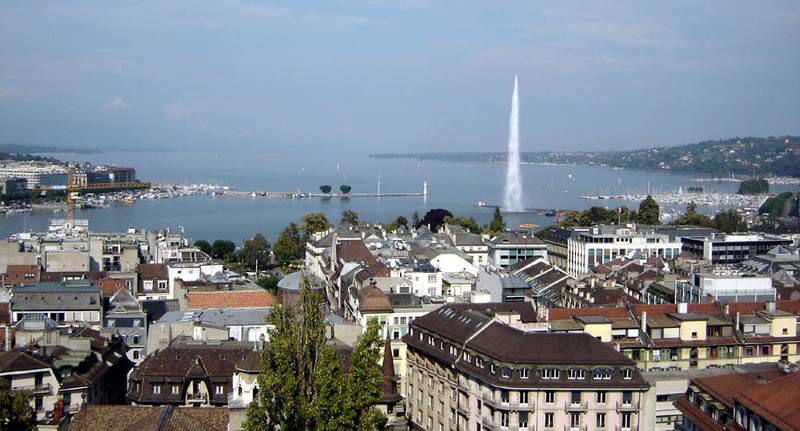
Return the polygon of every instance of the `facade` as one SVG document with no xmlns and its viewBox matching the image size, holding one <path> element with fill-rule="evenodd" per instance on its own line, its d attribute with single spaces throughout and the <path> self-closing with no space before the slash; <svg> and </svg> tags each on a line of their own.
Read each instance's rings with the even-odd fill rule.
<svg viewBox="0 0 800 431">
<path fill-rule="evenodd" d="M 67 326 L 84 323 L 100 328 L 102 321 L 103 309 L 101 293 L 99 287 L 91 280 L 74 280 L 70 281 L 41 283 L 33 285 L 18 286 L 11 289 L 12 297 L 10 303 L 11 322 L 18 322 L 28 314 L 44 314 L 61 326 Z"/>
<path fill-rule="evenodd" d="M 596 266 L 607 263 L 617 258 L 637 254 L 647 257 L 656 256 L 666 259 L 676 258 L 681 252 L 682 242 L 665 233 L 660 233 L 651 229 L 646 229 L 632 225 L 592 226 L 587 231 L 575 232 L 567 241 L 568 254 L 566 271 L 572 276 L 588 273 Z"/>
<path fill-rule="evenodd" d="M 779 246 L 792 246 L 792 240 L 770 235 L 750 234 L 711 234 L 706 236 L 686 237 L 681 238 L 683 251 L 691 257 L 708 261 L 715 264 L 730 264 L 742 262 L 758 255 L 766 254 L 772 249 Z"/>
<path fill-rule="evenodd" d="M 416 427 L 427 430 L 446 429 L 515 429 L 519 430 L 548 429 L 618 429 L 623 430 L 650 429 L 650 424 L 646 422 L 648 405 L 646 394 L 650 387 L 639 374 L 635 363 L 588 334 L 557 334 L 533 331 L 520 323 L 520 315 L 504 315 L 498 318 L 477 305 L 449 305 L 412 321 L 411 331 L 404 339 L 408 346 L 408 369 L 406 385 L 407 415 Z"/>
<path fill-rule="evenodd" d="M 27 190 L 27 180 L 23 178 L 15 177 L 0 177 L 0 194 L 9 194 Z"/>
<path fill-rule="evenodd" d="M 138 286 L 137 291 L 137 295 L 140 300 L 161 299 L 169 299 L 175 297 L 170 288 L 169 277 L 166 264 L 139 264 L 136 269 Z"/>
<path fill-rule="evenodd" d="M 50 364 L 38 357 L 21 350 L 0 352 L 0 379 L 8 380 L 11 390 L 26 390 L 32 394 L 31 405 L 37 417 L 37 422 L 45 420 L 47 411 L 53 412 L 57 400 L 60 384 Z"/>
<path fill-rule="evenodd" d="M 243 361 L 253 347 L 252 343 L 243 343 L 232 341 L 204 341 L 181 337 L 176 339 L 167 347 L 161 350 L 153 352 L 130 374 L 127 397 L 130 402 L 137 405 L 157 405 L 226 406 L 233 389 L 233 378 L 236 364 Z"/>
<path fill-rule="evenodd" d="M 528 233 L 503 233 L 489 240 L 489 252 L 491 262 L 495 265 L 505 268 L 532 257 L 547 257 L 548 248 L 546 243 L 533 235 Z"/>
<path fill-rule="evenodd" d="M 717 270 L 710 272 L 693 273 L 691 282 L 676 281 L 674 302 L 703 302 L 714 301 L 726 303 L 731 302 L 756 301 L 776 301 L 776 291 L 769 276 L 743 273 L 733 270 Z"/>
<path fill-rule="evenodd" d="M 44 165 L 32 163 L 8 163 L 4 164 L 0 164 L 0 177 L 12 177 L 26 179 L 28 189 L 38 189 L 61 188 L 66 187 L 67 177 L 67 172 L 64 167 L 57 165 Z"/>
</svg>

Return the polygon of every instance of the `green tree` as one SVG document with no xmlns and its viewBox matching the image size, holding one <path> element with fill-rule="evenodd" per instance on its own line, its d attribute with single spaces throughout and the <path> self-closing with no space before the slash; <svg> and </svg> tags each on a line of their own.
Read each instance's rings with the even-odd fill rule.
<svg viewBox="0 0 800 431">
<path fill-rule="evenodd" d="M 319 212 L 317 213 L 311 213 L 302 217 L 301 229 L 306 240 L 314 233 L 325 231 L 331 227 L 331 225 L 324 213 Z"/>
<path fill-rule="evenodd" d="M 326 184 L 327 185 L 321 185 L 319 188 L 319 189 L 322 193 L 327 194 L 331 192 L 332 188 L 331 186 Z"/>
<path fill-rule="evenodd" d="M 660 211 L 658 203 L 649 194 L 640 204 L 637 216 L 637 221 L 640 223 L 650 225 L 655 225 L 660 224 Z"/>
<path fill-rule="evenodd" d="M 685 213 L 680 217 L 674 220 L 672 224 L 679 225 L 686 225 L 706 227 L 714 227 L 715 225 L 714 221 L 709 217 L 703 214 L 697 213 L 697 206 L 693 201 L 688 204 L 687 205 Z"/>
<path fill-rule="evenodd" d="M 0 379 L 0 431 L 32 431 L 36 429 L 35 415 L 31 405 L 31 397 L 30 392 L 10 389 L 10 383 L 5 379 Z"/>
<path fill-rule="evenodd" d="M 336 430 L 340 429 L 367 430 L 383 429 L 385 417 L 374 407 L 380 399 L 382 376 L 377 364 L 380 356 L 380 327 L 377 321 L 370 321 L 351 358 L 350 373 L 344 374 L 333 347 L 325 345 L 325 328 L 322 299 L 319 291 L 309 290 L 304 283 L 301 287 L 301 299 L 297 307 L 277 305 L 268 316 L 266 322 L 274 327 L 270 332 L 270 343 L 262 354 L 262 372 L 258 378 L 260 390 L 257 399 L 248 406 L 244 430 Z"/>
<path fill-rule="evenodd" d="M 194 242 L 194 246 L 196 247 L 205 253 L 209 255 L 213 254 L 212 253 L 212 247 L 210 243 L 208 241 L 204 240 L 199 240 Z"/>
<path fill-rule="evenodd" d="M 769 184 L 767 180 L 763 178 L 750 178 L 752 179 L 745 180 L 740 183 L 739 188 L 737 194 L 764 194 L 769 192 Z"/>
<path fill-rule="evenodd" d="M 721 231 L 727 233 L 747 231 L 747 225 L 744 221 L 739 213 L 733 209 L 718 212 L 713 219 L 715 227 Z"/>
<path fill-rule="evenodd" d="M 303 249 L 303 243 L 296 224 L 291 223 L 288 227 L 281 231 L 273 249 L 277 263 L 282 266 L 285 266 L 294 260 L 302 257 Z"/>
<path fill-rule="evenodd" d="M 408 228 L 408 220 L 404 217 L 399 215 L 396 219 L 389 223 L 384 226 L 384 229 L 388 232 L 392 232 L 396 230 L 401 226 Z"/>
<path fill-rule="evenodd" d="M 452 218 L 453 216 L 449 211 L 445 209 L 440 209 L 438 208 L 429 210 L 422 219 L 414 226 L 418 228 L 423 225 L 428 225 L 433 232 L 438 232 L 439 227 L 442 226 L 447 218 Z"/>
<path fill-rule="evenodd" d="M 473 217 L 453 216 L 445 219 L 445 224 L 452 224 L 460 226 L 469 232 L 476 233 L 480 232 L 480 228 L 479 226 Z"/>
<path fill-rule="evenodd" d="M 350 192 L 352 188 L 350 185 L 340 185 L 339 190 L 340 188 L 341 193 L 346 195 L 346 194 L 350 193 Z"/>
<path fill-rule="evenodd" d="M 259 233 L 252 238 L 244 242 L 242 249 L 239 254 L 239 257 L 242 264 L 248 268 L 253 269 L 256 267 L 256 262 L 258 262 L 259 267 L 263 268 L 263 266 L 270 263 L 270 244 L 263 235 Z"/>
<path fill-rule="evenodd" d="M 495 207 L 492 219 L 488 225 L 487 224 L 486 230 L 491 236 L 495 236 L 501 234 L 505 230 L 506 226 L 502 215 L 499 207 Z"/>
<path fill-rule="evenodd" d="M 341 212 L 340 224 L 344 224 L 357 225 L 359 221 L 359 216 L 357 212 L 348 209 Z"/>
<path fill-rule="evenodd" d="M 258 280 L 257 283 L 259 286 L 269 291 L 274 295 L 277 295 L 278 283 L 281 279 L 281 278 L 275 275 L 268 275 L 265 277 L 263 277 Z"/>
<path fill-rule="evenodd" d="M 420 219 L 419 215 L 417 211 L 414 211 L 412 215 L 412 224 L 415 228 L 420 226 Z"/>
<path fill-rule="evenodd" d="M 228 240 L 223 240 L 219 239 L 215 240 L 211 246 L 211 256 L 216 259 L 222 259 L 227 257 L 231 255 L 235 252 L 236 246 L 232 241 Z"/>
</svg>

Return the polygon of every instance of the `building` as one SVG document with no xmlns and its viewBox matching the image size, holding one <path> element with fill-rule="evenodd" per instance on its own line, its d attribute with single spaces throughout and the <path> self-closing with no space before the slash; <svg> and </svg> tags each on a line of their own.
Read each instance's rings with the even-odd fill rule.
<svg viewBox="0 0 800 431">
<path fill-rule="evenodd" d="M 692 379 L 685 396 L 674 402 L 682 414 L 682 422 L 675 427 L 678 431 L 751 430 L 771 431 L 800 429 L 800 411 L 796 408 L 800 400 L 800 372 L 790 367 L 781 369 L 773 365 L 772 369 L 749 373 L 741 373 Z"/>
<path fill-rule="evenodd" d="M 27 189 L 27 180 L 23 178 L 15 177 L 0 177 L 0 194 L 10 194 L 28 190 Z"/>
<path fill-rule="evenodd" d="M 147 317 L 140 304 L 131 294 L 128 290 L 123 288 L 118 290 L 108 301 L 108 311 L 104 319 L 102 332 L 111 336 L 120 337 L 128 347 L 126 354 L 136 367 L 142 362 L 147 355 L 147 342 L 148 328 Z"/>
<path fill-rule="evenodd" d="M 257 399 L 259 391 L 258 376 L 262 372 L 261 355 L 260 350 L 254 349 L 249 352 L 242 361 L 235 365 L 232 383 L 233 390 L 229 396 L 228 403 L 228 407 L 230 411 L 230 420 L 229 431 L 238 431 L 243 429 L 242 425 L 246 417 L 246 410 L 248 405 L 252 402 Z"/>
<path fill-rule="evenodd" d="M 491 262 L 495 265 L 505 268 L 532 257 L 547 257 L 548 248 L 546 243 L 533 235 L 529 233 L 511 233 L 505 232 L 493 238 L 489 241 L 489 254 Z"/>
<path fill-rule="evenodd" d="M 34 410 L 38 422 L 45 421 L 47 412 L 53 413 L 58 398 L 59 382 L 50 363 L 30 353 L 19 350 L 0 352 L 0 378 L 8 381 L 12 390 L 23 390 L 31 392 L 31 406 Z"/>
<path fill-rule="evenodd" d="M 178 337 L 168 347 L 153 352 L 130 374 L 127 397 L 130 402 L 136 405 L 157 405 L 226 406 L 233 389 L 233 380 L 236 364 L 241 363 L 253 349 L 253 344 L 233 341 L 206 341 L 185 337 Z"/>
<path fill-rule="evenodd" d="M 169 277 L 166 264 L 146 264 L 140 263 L 136 268 L 138 286 L 137 293 L 138 299 L 142 300 L 161 299 L 169 299 L 174 297 L 173 293 L 170 289 Z"/>
<path fill-rule="evenodd" d="M 42 272 L 40 265 L 8 265 L 3 280 L 3 287 L 11 287 L 26 284 L 35 284 L 40 282 Z"/>
<path fill-rule="evenodd" d="M 67 171 L 63 166 L 57 165 L 45 165 L 34 163 L 2 163 L 0 166 L 0 177 L 12 177 L 26 179 L 28 189 L 40 189 L 65 188 L 67 181 Z"/>
<path fill-rule="evenodd" d="M 592 227 L 585 230 L 575 231 L 567 240 L 567 264 L 566 271 L 573 277 L 590 272 L 597 266 L 625 256 L 642 255 L 645 259 L 650 256 L 657 256 L 667 259 L 676 258 L 681 252 L 682 242 L 666 233 L 661 233 L 647 226 L 625 225 L 605 225 Z"/>
<path fill-rule="evenodd" d="M 73 280 L 61 282 L 50 282 L 31 285 L 16 286 L 11 289 L 12 295 L 10 303 L 11 321 L 18 322 L 26 316 L 32 314 L 44 314 L 61 326 L 67 326 L 85 323 L 98 328 L 102 325 L 103 307 L 102 298 L 100 290 L 96 283 L 91 280 Z"/>
<path fill-rule="evenodd" d="M 521 315 L 503 314 L 498 316 L 483 304 L 470 305 L 448 305 L 412 321 L 411 331 L 404 339 L 408 347 L 408 369 L 406 385 L 407 415 L 416 427 L 429 430 L 450 428 L 461 429 L 619 429 L 623 430 L 650 429 L 647 396 L 650 386 L 640 375 L 635 363 L 602 342 L 587 334 L 557 334 L 530 330 L 520 323 Z"/>
<path fill-rule="evenodd" d="M 756 256 L 765 254 L 775 247 L 792 245 L 792 240 L 771 235 L 761 234 L 712 234 L 705 236 L 685 237 L 681 238 L 683 252 L 691 257 L 708 261 L 714 264 L 730 264 L 742 262 Z"/>
<path fill-rule="evenodd" d="M 226 339 L 245 342 L 269 341 L 269 330 L 273 327 L 265 322 L 271 308 L 214 308 L 200 310 L 184 310 L 167 312 L 153 325 L 155 332 L 160 332 L 161 325 L 170 325 L 181 322 L 192 322 L 226 330 Z"/>
<path fill-rule="evenodd" d="M 769 276 L 763 275 L 743 273 L 737 270 L 717 269 L 710 272 L 701 272 L 692 274 L 691 283 L 687 281 L 676 281 L 674 302 L 711 302 L 715 301 L 724 303 L 731 302 L 758 301 L 776 301 L 776 290 L 773 286 L 772 280 Z"/>
</svg>

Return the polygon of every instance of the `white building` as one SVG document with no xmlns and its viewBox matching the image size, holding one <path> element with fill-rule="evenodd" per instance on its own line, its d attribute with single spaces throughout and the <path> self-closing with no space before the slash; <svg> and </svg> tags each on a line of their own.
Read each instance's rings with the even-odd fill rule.
<svg viewBox="0 0 800 431">
<path fill-rule="evenodd" d="M 657 233 L 651 230 L 647 231 L 637 230 L 635 225 L 626 225 L 624 226 L 598 226 L 592 227 L 586 232 L 578 232 L 567 240 L 567 272 L 572 276 L 588 273 L 597 265 L 608 262 L 618 257 L 632 257 L 637 255 L 648 256 L 658 256 L 668 259 L 679 256 L 682 244 L 677 238 L 672 238 L 667 234 Z"/>
<path fill-rule="evenodd" d="M 46 188 L 65 188 L 67 180 L 67 171 L 63 166 L 55 165 L 45 165 L 26 163 L 11 163 L 7 164 L 0 164 L 0 177 L 13 177 L 27 179 L 27 189 Z"/>
<path fill-rule="evenodd" d="M 776 291 L 772 284 L 772 279 L 768 276 L 743 273 L 733 270 L 717 270 L 713 272 L 697 273 L 692 275 L 692 283 L 676 281 L 675 296 L 676 302 L 695 302 L 718 301 L 724 303 L 746 301 L 776 301 Z"/>
</svg>

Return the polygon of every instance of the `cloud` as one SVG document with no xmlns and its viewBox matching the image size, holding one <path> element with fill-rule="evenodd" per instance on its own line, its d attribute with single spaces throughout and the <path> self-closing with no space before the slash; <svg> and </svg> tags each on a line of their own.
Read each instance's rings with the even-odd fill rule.
<svg viewBox="0 0 800 431">
<path fill-rule="evenodd" d="M 131 104 L 123 98 L 118 96 L 108 102 L 104 105 L 104 109 L 111 111 L 115 111 L 126 110 L 130 108 Z"/>
</svg>

